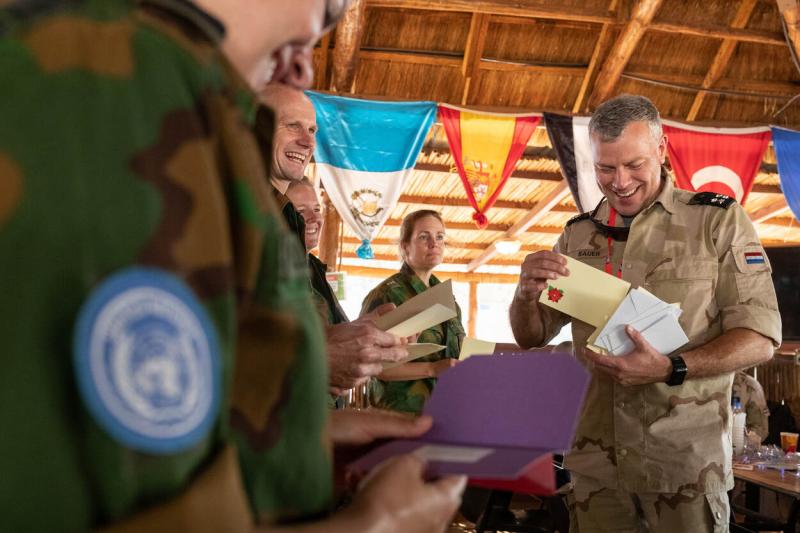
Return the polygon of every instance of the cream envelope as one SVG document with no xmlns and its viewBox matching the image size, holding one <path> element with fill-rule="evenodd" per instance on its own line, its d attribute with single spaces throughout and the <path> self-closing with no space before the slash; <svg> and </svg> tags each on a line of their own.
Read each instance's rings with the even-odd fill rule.
<svg viewBox="0 0 800 533">
<path fill-rule="evenodd" d="M 409 356 L 399 361 L 393 362 L 386 362 L 382 363 L 384 369 L 392 368 L 415 360 L 425 356 L 445 349 L 445 346 L 432 343 L 411 343 L 406 346 L 409 352 Z"/>
<path fill-rule="evenodd" d="M 571 275 L 553 280 L 548 280 L 548 286 L 541 294 L 539 301 L 574 318 L 598 327 L 606 323 L 617 307 L 625 297 L 630 287 L 630 283 L 608 274 L 567 256 L 563 256 L 567 259 L 567 266 Z"/>
<path fill-rule="evenodd" d="M 497 343 L 477 339 L 469 337 L 465 337 L 462 342 L 460 353 L 458 359 L 463 361 L 474 355 L 484 355 L 493 354 Z"/>
<path fill-rule="evenodd" d="M 447 280 L 417 295 L 404 303 L 394 310 L 378 318 L 375 323 L 378 328 L 401 337 L 407 337 L 418 333 L 457 316 L 455 300 L 452 291 L 452 285 L 451 280 Z"/>
</svg>

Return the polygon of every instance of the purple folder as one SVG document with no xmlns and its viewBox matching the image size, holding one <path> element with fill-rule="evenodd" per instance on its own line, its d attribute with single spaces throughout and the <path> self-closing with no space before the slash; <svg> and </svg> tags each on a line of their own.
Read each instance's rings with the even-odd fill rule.
<svg viewBox="0 0 800 533">
<path fill-rule="evenodd" d="M 363 473 L 389 457 L 403 453 L 412 453 L 428 459 L 428 475 L 465 474 L 472 478 L 515 479 L 533 462 L 545 454 L 570 448 L 585 393 L 590 379 L 589 374 L 571 355 L 540 352 L 518 352 L 488 356 L 471 357 L 441 375 L 431 397 L 425 406 L 424 413 L 433 416 L 434 425 L 426 434 L 414 440 L 396 440 L 377 448 L 349 466 L 353 471 Z"/>
</svg>

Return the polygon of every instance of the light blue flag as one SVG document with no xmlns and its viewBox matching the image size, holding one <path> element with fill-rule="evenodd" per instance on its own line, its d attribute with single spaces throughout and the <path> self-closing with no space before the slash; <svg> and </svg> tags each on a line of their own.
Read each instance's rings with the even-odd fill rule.
<svg viewBox="0 0 800 533">
<path fill-rule="evenodd" d="M 772 131 L 772 136 L 777 158 L 779 176 L 782 190 L 788 204 L 795 218 L 800 220 L 800 132 L 773 126 Z"/>
<path fill-rule="evenodd" d="M 405 181 L 412 170 L 437 111 L 435 102 L 388 102 L 364 100 L 333 96 L 307 91 L 308 95 L 315 107 L 318 127 L 315 160 L 321 180 L 333 204 L 341 216 L 363 241 L 357 255 L 363 258 L 373 258 L 369 242 L 374 238 L 397 204 Z"/>
</svg>

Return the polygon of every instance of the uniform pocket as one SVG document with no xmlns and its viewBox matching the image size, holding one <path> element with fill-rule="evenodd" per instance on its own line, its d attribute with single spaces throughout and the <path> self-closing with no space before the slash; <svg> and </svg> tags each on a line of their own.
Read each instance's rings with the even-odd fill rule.
<svg viewBox="0 0 800 533">
<path fill-rule="evenodd" d="M 714 292 L 718 277 L 719 265 L 716 259 L 687 257 L 662 263 L 654 270 L 646 275 L 643 287 L 667 303 L 679 303 L 683 312 L 678 320 L 689 339 L 701 334 L 709 328 L 709 318 L 717 315 L 717 309 Z"/>
<path fill-rule="evenodd" d="M 764 302 L 764 289 L 772 285 L 771 268 L 768 259 L 761 246 L 730 246 L 736 268 L 734 275 L 738 296 L 738 302 L 747 304 L 752 301 Z"/>
</svg>

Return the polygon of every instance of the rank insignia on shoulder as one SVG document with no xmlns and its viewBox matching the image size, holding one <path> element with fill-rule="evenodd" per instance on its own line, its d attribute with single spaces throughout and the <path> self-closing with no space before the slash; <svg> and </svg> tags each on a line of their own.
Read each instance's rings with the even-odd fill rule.
<svg viewBox="0 0 800 533">
<path fill-rule="evenodd" d="M 713 192 L 700 192 L 693 195 L 693 196 L 688 203 L 690 205 L 710 205 L 726 209 L 731 205 L 736 202 L 735 198 Z"/>
<path fill-rule="evenodd" d="M 201 441 L 211 430 L 220 407 L 221 393 L 221 373 L 219 347 L 216 331 L 205 309 L 186 285 L 171 273 L 158 269 L 133 267 L 121 271 L 106 279 L 95 288 L 80 310 L 75 327 L 73 347 L 73 362 L 78 388 L 84 404 L 99 426 L 122 445 L 147 453 L 167 455 L 186 450 Z"/>
<path fill-rule="evenodd" d="M 589 219 L 590 218 L 592 214 L 592 213 L 588 211 L 586 212 L 573 217 L 567 221 L 565 227 L 567 227 L 574 223 L 578 222 L 585 219 Z"/>
</svg>

